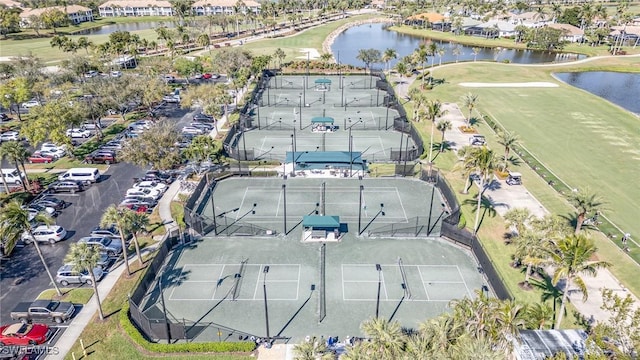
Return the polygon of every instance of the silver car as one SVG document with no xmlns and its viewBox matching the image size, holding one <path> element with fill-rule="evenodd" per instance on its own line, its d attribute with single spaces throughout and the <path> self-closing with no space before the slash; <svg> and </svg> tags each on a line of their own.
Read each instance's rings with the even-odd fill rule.
<svg viewBox="0 0 640 360">
<path fill-rule="evenodd" d="M 73 265 L 69 264 L 66 264 L 58 269 L 56 276 L 56 282 L 60 283 L 63 287 L 73 283 L 78 284 L 83 284 L 92 285 L 93 281 L 91 277 L 87 271 L 77 271 L 73 269 Z M 101 267 L 97 267 L 93 269 L 93 274 L 96 281 L 100 281 L 104 274 L 104 272 Z"/>
</svg>

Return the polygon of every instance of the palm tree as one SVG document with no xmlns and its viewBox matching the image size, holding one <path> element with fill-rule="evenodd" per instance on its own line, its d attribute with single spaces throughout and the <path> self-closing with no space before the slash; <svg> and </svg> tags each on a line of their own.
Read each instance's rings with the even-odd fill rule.
<svg viewBox="0 0 640 360">
<path fill-rule="evenodd" d="M 562 239 L 553 247 L 546 251 L 550 259 L 550 263 L 555 269 L 553 274 L 552 283 L 557 286 L 560 280 L 564 280 L 564 289 L 562 297 L 560 311 L 556 320 L 555 328 L 559 329 L 568 299 L 568 295 L 572 285 L 576 285 L 578 289 L 583 295 L 583 301 L 587 301 L 588 295 L 586 285 L 580 274 L 596 275 L 598 269 L 609 267 L 609 263 L 602 261 L 592 261 L 591 259 L 597 250 L 593 241 L 584 235 L 571 235 Z"/>
<path fill-rule="evenodd" d="M 13 162 L 18 173 L 22 173 L 26 174 L 26 169 L 24 165 L 25 160 L 27 159 L 29 155 L 27 151 L 21 143 L 16 141 L 9 141 L 0 145 L 0 158 L 5 158 Z M 30 189 L 30 185 L 28 179 L 24 178 L 22 182 L 23 189 L 26 191 Z M 20 166 L 22 166 L 23 171 L 20 171 Z"/>
<path fill-rule="evenodd" d="M 476 213 L 473 232 L 476 233 L 479 227 L 480 213 L 482 202 L 482 196 L 489 182 L 490 177 L 497 166 L 499 160 L 495 153 L 489 147 L 484 146 L 470 152 L 474 170 L 480 175 L 480 190 L 478 195 Z"/>
<path fill-rule="evenodd" d="M 474 56 L 474 63 L 477 59 L 477 56 L 481 50 L 481 49 L 477 47 L 473 47 L 472 50 L 472 52 Z"/>
<path fill-rule="evenodd" d="M 382 58 L 381 60 L 386 63 L 387 67 L 387 71 L 391 70 L 390 69 L 389 66 L 390 61 L 396 59 L 397 57 L 397 52 L 396 50 L 392 48 L 387 48 L 383 53 Z"/>
<path fill-rule="evenodd" d="M 468 194 L 468 191 L 471 185 L 470 180 L 470 174 L 475 170 L 474 164 L 474 160 L 472 154 L 475 148 L 469 145 L 465 145 L 457 151 L 457 156 L 459 160 L 454 166 L 453 171 L 461 171 L 462 175 L 465 179 L 465 184 L 461 194 Z"/>
<path fill-rule="evenodd" d="M 527 229 L 516 237 L 515 242 L 516 249 L 515 254 L 516 258 L 527 266 L 524 281 L 521 286 L 528 291 L 531 287 L 529 282 L 533 267 L 543 263 L 544 259 L 543 250 L 548 243 L 542 242 L 542 235 L 535 231 Z"/>
<path fill-rule="evenodd" d="M 468 92 L 470 93 L 465 94 L 460 98 L 463 102 L 463 106 L 467 108 L 468 110 L 469 115 L 466 121 L 466 127 L 468 128 L 470 125 L 473 110 L 477 105 L 478 100 L 478 96 L 479 95 Z"/>
<path fill-rule="evenodd" d="M 277 59 L 278 57 L 279 64 L 278 62 L 278 66 L 280 69 L 282 65 L 282 61 L 286 58 L 286 54 L 281 48 L 277 48 L 274 53 L 274 55 Z"/>
<path fill-rule="evenodd" d="M 505 131 L 499 131 L 497 135 L 498 135 L 498 143 L 504 146 L 504 162 L 502 168 L 502 172 L 506 172 L 507 170 L 509 159 L 510 150 L 515 146 L 519 144 L 519 135 Z"/>
<path fill-rule="evenodd" d="M 542 330 L 546 328 L 548 323 L 552 323 L 553 315 L 553 308 L 546 303 L 530 303 L 527 307 L 525 313 L 525 321 L 527 329 L 535 329 Z"/>
<path fill-rule="evenodd" d="M 588 213 L 595 213 L 602 209 L 605 204 L 604 200 L 597 194 L 591 191 L 587 186 L 586 188 L 572 192 L 569 198 L 569 201 L 578 211 L 576 220 L 575 233 L 577 236 L 581 229 L 583 223 Z"/>
<path fill-rule="evenodd" d="M 150 223 L 149 216 L 144 213 L 139 213 L 125 208 L 123 209 L 124 215 L 127 219 L 126 223 L 130 224 L 129 230 L 132 235 L 136 253 L 140 267 L 144 266 L 140 250 L 140 247 L 138 239 L 138 235 L 147 231 L 147 227 Z"/>
<path fill-rule="evenodd" d="M 2 181 L 5 191 L 6 194 L 9 194 L 10 190 L 6 181 L 6 179 L 4 175 L 4 172 L 0 171 L 0 177 Z M 0 163 L 3 162 L 6 156 L 0 150 Z"/>
<path fill-rule="evenodd" d="M 440 150 L 441 153 L 444 149 L 445 141 L 445 132 L 452 129 L 452 124 L 450 120 L 445 119 L 438 122 L 436 126 L 437 130 L 441 132 L 442 134 Z"/>
<path fill-rule="evenodd" d="M 294 352 L 296 355 L 295 359 L 300 360 L 330 360 L 335 358 L 334 356 L 328 348 L 325 342 L 314 337 L 309 341 L 307 341 L 294 345 Z"/>
<path fill-rule="evenodd" d="M 534 219 L 534 217 L 531 212 L 528 208 L 512 208 L 504 214 L 504 219 L 506 223 L 507 227 L 514 227 L 519 235 L 524 233 L 525 230 L 528 223 Z"/>
<path fill-rule="evenodd" d="M 396 321 L 391 322 L 384 318 L 375 318 L 364 321 L 361 325 L 361 329 L 366 336 L 370 341 L 363 345 L 370 355 L 376 355 L 376 358 L 391 359 L 395 359 L 399 358 L 404 347 L 404 340 L 400 324 Z"/>
<path fill-rule="evenodd" d="M 196 39 L 196 41 L 197 45 L 202 47 L 206 49 L 210 44 L 210 36 L 204 33 L 202 34 L 200 34 Z M 209 52 L 211 52 L 211 50 L 209 47 Z"/>
<path fill-rule="evenodd" d="M 403 82 L 403 78 L 404 76 L 407 72 L 407 65 L 404 61 L 400 61 L 396 64 L 395 68 L 398 73 L 400 77 L 400 82 Z"/>
<path fill-rule="evenodd" d="M 114 205 L 112 205 L 107 208 L 103 214 L 100 224 L 101 226 L 106 227 L 115 224 L 116 228 L 118 229 L 123 250 L 124 262 L 128 276 L 132 275 L 131 273 L 128 260 L 127 247 L 125 237 L 126 230 L 130 228 L 129 219 L 124 216 L 124 211 L 120 209 Z"/>
<path fill-rule="evenodd" d="M 431 127 L 430 140 L 429 154 L 428 159 L 430 166 L 433 160 L 432 158 L 433 146 L 434 130 L 436 126 L 435 123 L 437 119 L 445 114 L 447 111 L 442 109 L 442 103 L 438 100 L 429 100 L 426 104 L 426 109 L 425 116 L 430 122 Z"/>
<path fill-rule="evenodd" d="M 324 62 L 326 63 L 330 62 L 333 57 L 334 56 L 330 53 L 323 53 L 320 55 L 320 59 Z"/>
<path fill-rule="evenodd" d="M 458 45 L 452 49 L 452 54 L 455 56 L 456 60 L 456 64 L 458 61 L 459 56 L 461 53 L 461 47 Z"/>
<path fill-rule="evenodd" d="M 97 247 L 89 245 L 85 243 L 77 243 L 71 245 L 69 251 L 64 259 L 65 263 L 71 264 L 74 271 L 81 272 L 87 272 L 90 276 L 98 309 L 100 320 L 104 320 L 104 316 L 95 276 L 94 271 L 101 256 L 100 251 Z"/>
<path fill-rule="evenodd" d="M 30 219 L 29 212 L 22 207 L 22 203 L 16 200 L 13 200 L 5 205 L 0 212 L 0 224 L 2 224 L 13 231 L 20 233 L 26 232 L 31 238 L 34 238 L 33 234 L 31 220 L 49 225 L 55 222 L 50 217 L 41 213 L 37 214 L 33 219 Z M 55 289 L 58 296 L 63 296 L 47 264 L 37 241 L 33 241 L 35 248 L 49 278 Z"/>
<path fill-rule="evenodd" d="M 421 89 L 424 89 L 424 77 L 426 76 L 425 67 L 425 63 L 427 62 L 427 58 L 429 55 L 427 44 L 423 42 L 421 42 L 418 47 L 413 53 L 414 57 L 421 66 L 422 73 L 421 76 Z"/>
</svg>

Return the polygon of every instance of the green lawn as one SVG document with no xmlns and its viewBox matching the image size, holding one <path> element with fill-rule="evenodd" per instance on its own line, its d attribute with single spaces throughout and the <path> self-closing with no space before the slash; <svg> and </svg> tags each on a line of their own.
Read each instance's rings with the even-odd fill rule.
<svg viewBox="0 0 640 360">
<path fill-rule="evenodd" d="M 92 287 L 86 287 L 84 288 L 61 288 L 62 297 L 58 297 L 55 289 L 49 289 L 44 291 L 40 293 L 37 299 L 53 299 L 61 301 L 65 301 L 70 302 L 76 304 L 87 304 L 91 298 L 93 296 L 94 292 Z"/>
<path fill-rule="evenodd" d="M 311 29 L 307 30 L 296 35 L 282 38 L 264 40 L 243 45 L 243 48 L 250 50 L 257 55 L 272 55 L 277 48 L 281 48 L 287 56 L 284 62 L 291 61 L 298 57 L 306 58 L 306 54 L 299 51 L 304 48 L 315 48 L 322 54 L 322 44 L 326 37 L 333 31 L 344 24 L 352 22 L 381 16 L 378 13 L 373 15 L 362 15 L 336 21 Z"/>
<path fill-rule="evenodd" d="M 470 91 L 479 95 L 479 112 L 490 115 L 506 128 L 520 135 L 523 145 L 571 188 L 589 186 L 605 198 L 608 204 L 604 214 L 621 228 L 633 234 L 640 234 L 640 225 L 635 218 L 640 202 L 640 187 L 630 185 L 629 179 L 636 179 L 640 174 L 640 159 L 634 144 L 640 143 L 637 117 L 598 97 L 559 82 L 551 77 L 550 72 L 582 68 L 601 68 L 603 62 L 595 62 L 574 67 L 542 67 L 493 64 L 468 64 L 436 68 L 434 76 L 446 80 L 444 84 L 436 87 L 429 94 L 432 99 L 436 98 L 446 102 L 459 102 L 459 96 Z M 636 275 L 638 267 L 629 257 L 623 256 L 615 244 L 598 234 L 596 240 L 598 244 L 600 257 L 615 264 L 611 271 L 636 294 L 640 294 L 640 280 Z M 513 168 L 524 173 L 526 188 L 552 212 L 561 215 L 571 216 L 573 212 L 564 198 L 556 192 L 526 166 Z M 546 81 L 558 83 L 559 88 L 466 88 L 459 86 L 459 82 L 523 82 L 527 81 Z M 637 69 L 640 59 L 626 58 L 602 60 L 617 70 Z M 489 144 L 494 148 L 500 148 L 487 124 L 482 124 L 479 131 L 488 136 Z M 631 255 L 640 263 L 640 253 L 631 251 Z"/>
</svg>

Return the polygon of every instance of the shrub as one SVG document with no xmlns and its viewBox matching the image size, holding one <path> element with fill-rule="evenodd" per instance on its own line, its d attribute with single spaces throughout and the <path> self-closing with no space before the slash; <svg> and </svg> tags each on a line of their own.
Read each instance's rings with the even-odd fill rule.
<svg viewBox="0 0 640 360">
<path fill-rule="evenodd" d="M 462 213 L 460 213 L 460 216 L 459 221 L 457 226 L 459 229 L 463 229 L 465 228 L 467 223 L 466 219 Z"/>
<path fill-rule="evenodd" d="M 240 352 L 252 352 L 255 348 L 255 343 L 250 341 L 238 342 L 221 342 L 185 343 L 165 344 L 149 342 L 138 330 L 129 317 L 129 303 L 125 302 L 119 314 L 119 321 L 121 326 L 130 338 L 137 344 L 146 350 L 151 352 L 162 353 L 184 353 L 207 352 L 221 353 Z"/>
</svg>

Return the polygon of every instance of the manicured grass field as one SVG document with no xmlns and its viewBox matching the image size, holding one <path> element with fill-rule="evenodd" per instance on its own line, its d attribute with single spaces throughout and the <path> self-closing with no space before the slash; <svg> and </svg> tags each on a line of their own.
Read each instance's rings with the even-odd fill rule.
<svg viewBox="0 0 640 360">
<path fill-rule="evenodd" d="M 298 57 L 302 59 L 306 59 L 306 54 L 299 51 L 304 48 L 315 48 L 322 54 L 322 44 L 326 37 L 333 31 L 344 24 L 352 22 L 382 16 L 379 14 L 367 15 L 355 16 L 333 22 L 311 29 L 305 31 L 294 36 L 265 40 L 244 45 L 243 48 L 251 51 L 257 55 L 272 55 L 277 48 L 281 48 L 287 56 L 282 62 L 291 61 Z"/>
<path fill-rule="evenodd" d="M 571 188 L 589 186 L 606 199 L 608 204 L 604 214 L 625 231 L 640 235 L 640 226 L 634 218 L 640 203 L 640 188 L 631 185 L 630 179 L 636 179 L 640 174 L 640 158 L 636 144 L 640 143 L 640 120 L 632 114 L 596 96 L 557 81 L 549 74 L 553 71 L 565 71 L 579 67 L 518 66 L 484 63 L 477 63 L 436 68 L 435 77 L 445 79 L 445 83 L 430 92 L 430 97 L 446 102 L 460 102 L 459 96 L 470 91 L 479 95 L 479 112 L 493 117 L 504 127 L 520 135 L 523 145 Z M 603 236 L 597 235 L 596 239 L 600 257 L 615 264 L 611 271 L 636 294 L 640 293 L 640 282 L 635 275 L 638 267 L 629 257 L 621 256 L 621 251 Z M 525 165 L 515 169 L 524 173 L 527 189 L 535 196 L 553 213 L 565 216 L 575 216 L 566 201 Z M 546 81 L 558 83 L 559 88 L 465 88 L 457 84 L 461 82 L 524 82 L 528 81 Z M 640 63 L 639 58 L 603 59 L 615 69 L 633 71 Z M 490 147 L 501 149 L 487 124 L 480 124 L 480 132 L 488 136 Z M 580 64 L 580 68 L 600 68 L 602 63 Z M 632 251 L 630 255 L 640 262 L 640 254 Z"/>
</svg>

